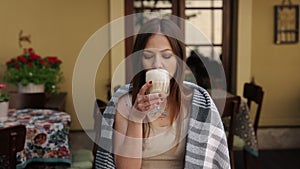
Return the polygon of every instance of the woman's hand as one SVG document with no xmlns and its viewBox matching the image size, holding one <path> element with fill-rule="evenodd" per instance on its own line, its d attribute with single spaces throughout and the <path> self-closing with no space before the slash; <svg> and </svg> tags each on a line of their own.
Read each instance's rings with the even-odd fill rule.
<svg viewBox="0 0 300 169">
<path fill-rule="evenodd" d="M 140 123 L 142 123 L 146 116 L 149 111 L 158 106 L 164 101 L 164 99 L 160 93 L 146 94 L 147 90 L 151 87 L 152 87 L 152 81 L 148 81 L 150 82 L 144 84 L 141 88 L 138 94 L 137 93 L 137 98 L 134 104 L 129 116 L 129 120 Z"/>
</svg>

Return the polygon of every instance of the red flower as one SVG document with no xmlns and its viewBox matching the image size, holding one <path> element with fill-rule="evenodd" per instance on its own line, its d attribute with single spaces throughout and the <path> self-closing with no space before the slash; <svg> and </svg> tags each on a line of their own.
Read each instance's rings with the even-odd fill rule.
<svg viewBox="0 0 300 169">
<path fill-rule="evenodd" d="M 34 53 L 33 48 L 29 48 L 28 51 L 30 53 Z"/>
<path fill-rule="evenodd" d="M 11 64 L 13 60 L 12 58 L 11 60 L 7 61 L 6 64 L 7 65 Z"/>
<path fill-rule="evenodd" d="M 49 56 L 47 58 L 49 63 L 51 64 L 55 64 L 57 61 L 58 60 L 57 57 Z"/>
<path fill-rule="evenodd" d="M 40 62 L 41 64 L 46 66 L 46 62 L 43 58 L 43 60 L 40 60 Z"/>
<path fill-rule="evenodd" d="M 2 89 L 6 88 L 6 84 L 2 84 L 1 82 L 0 87 L 0 89 Z"/>
<path fill-rule="evenodd" d="M 32 53 L 30 55 L 30 60 L 35 60 L 40 59 L 40 56 L 36 54 Z"/>
<path fill-rule="evenodd" d="M 26 57 L 25 59 L 23 56 L 18 56 L 18 58 L 17 56 L 18 60 L 24 63 L 27 63 Z"/>
<path fill-rule="evenodd" d="M 7 70 L 8 73 L 5 74 L 5 78 L 7 82 L 16 84 L 22 82 L 24 86 L 28 83 L 33 82 L 38 84 L 45 83 L 47 93 L 48 92 L 56 92 L 57 90 L 56 85 L 60 83 L 63 79 L 62 74 L 60 70 L 60 64 L 63 62 L 55 56 L 51 56 L 43 58 L 40 55 L 36 54 L 32 48 L 25 48 L 23 54 L 16 57 L 6 62 Z M 35 73 L 28 73 L 28 71 L 33 72 Z M 52 87 L 55 86 L 55 88 Z"/>
</svg>

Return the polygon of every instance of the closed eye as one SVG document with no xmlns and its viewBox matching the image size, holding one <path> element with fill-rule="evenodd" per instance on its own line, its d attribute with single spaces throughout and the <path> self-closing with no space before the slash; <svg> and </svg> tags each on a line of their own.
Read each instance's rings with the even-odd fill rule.
<svg viewBox="0 0 300 169">
<path fill-rule="evenodd" d="M 152 54 L 143 54 L 144 59 L 150 59 L 154 57 L 154 55 Z"/>
<path fill-rule="evenodd" d="M 167 53 L 166 54 L 162 54 L 162 56 L 164 59 L 168 59 L 172 57 L 173 55 L 174 54 Z"/>
</svg>

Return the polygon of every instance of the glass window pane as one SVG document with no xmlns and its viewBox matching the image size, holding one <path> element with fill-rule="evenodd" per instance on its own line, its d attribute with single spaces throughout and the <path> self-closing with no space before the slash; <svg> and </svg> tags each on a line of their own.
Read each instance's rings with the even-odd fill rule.
<svg viewBox="0 0 300 169">
<path fill-rule="evenodd" d="M 223 7 L 223 0 L 186 0 L 185 3 L 186 7 L 195 7 L 193 8 L 198 7 Z"/>
<path fill-rule="evenodd" d="M 213 2 L 213 6 L 216 7 L 223 7 L 223 0 L 214 0 Z"/>
<path fill-rule="evenodd" d="M 220 59 L 219 60 L 221 52 L 221 47 L 204 46 L 202 46 L 200 47 L 198 47 L 198 52 L 206 57 L 207 57 L 213 60 L 219 61 Z"/>
<path fill-rule="evenodd" d="M 212 7 L 212 3 L 211 0 L 186 0 L 185 3 L 186 7 Z"/>
<path fill-rule="evenodd" d="M 221 62 L 222 52 L 222 47 L 216 46 L 218 47 L 214 47 L 213 50 L 213 59 L 219 62 Z"/>
<path fill-rule="evenodd" d="M 152 11 L 148 9 L 146 9 L 142 11 L 144 12 L 142 13 L 136 13 L 135 16 L 134 21 L 135 19 L 134 24 L 135 22 L 134 28 L 135 26 L 134 31 L 137 32 L 138 32 L 142 24 L 153 18 L 155 18 L 159 16 L 160 17 L 169 18 L 171 15 L 171 9 L 161 10 Z M 156 12 L 154 13 L 149 13 L 151 12 Z"/>
<path fill-rule="evenodd" d="M 206 53 L 203 51 L 207 51 L 211 53 L 212 49 L 214 53 L 219 53 L 220 48 L 215 49 L 211 47 L 199 47 L 193 50 L 190 50 L 190 54 L 189 52 L 188 57 L 191 57 L 191 55 L 196 56 L 201 59 L 201 61 L 194 58 L 187 59 L 187 65 L 190 71 L 187 71 L 187 76 L 186 80 L 190 80 L 192 82 L 197 82 L 197 84 L 203 87 L 207 88 L 214 87 L 212 88 L 222 87 L 222 82 L 224 78 L 223 67 L 221 62 L 220 61 L 210 57 L 205 56 L 203 53 Z M 209 84 L 205 79 L 207 76 L 209 79 Z M 194 76 L 191 76 L 191 75 L 190 70 L 192 73 L 193 72 Z M 192 54 L 191 51 L 196 52 Z"/>
<path fill-rule="evenodd" d="M 186 16 L 193 16 L 188 19 L 188 24 L 187 22 L 185 26 L 186 42 L 188 44 L 211 44 L 212 36 L 211 37 L 212 29 L 211 25 L 212 27 L 211 19 L 212 15 L 211 14 L 211 10 L 186 10 L 185 12 Z M 197 32 L 193 31 L 190 31 L 194 28 L 197 28 Z"/>
<path fill-rule="evenodd" d="M 170 1 L 166 0 L 142 0 L 144 1 L 139 0 L 135 0 L 134 3 L 134 7 L 141 8 L 143 5 L 143 7 L 152 8 L 171 8 L 172 5 Z"/>
<path fill-rule="evenodd" d="M 186 57 L 189 57 L 192 50 L 194 50 L 193 47 L 186 46 Z"/>
<path fill-rule="evenodd" d="M 200 55 L 204 57 L 209 58 L 213 60 L 216 60 L 217 62 L 221 62 L 221 59 L 220 59 L 222 52 L 222 47 L 216 46 L 215 47 L 211 46 L 187 46 L 186 51 L 186 56 L 189 57 L 191 53 L 191 51 L 195 51 Z"/>
<path fill-rule="evenodd" d="M 208 58 L 210 58 L 212 49 L 213 49 L 212 46 L 196 46 L 198 47 L 192 46 L 188 46 L 186 49 L 187 57 L 189 57 L 191 53 L 191 51 L 195 51 L 197 53 L 201 56 Z"/>
<path fill-rule="evenodd" d="M 214 44 L 221 44 L 222 42 L 222 10 L 214 10 L 214 42 L 213 40 Z"/>
</svg>

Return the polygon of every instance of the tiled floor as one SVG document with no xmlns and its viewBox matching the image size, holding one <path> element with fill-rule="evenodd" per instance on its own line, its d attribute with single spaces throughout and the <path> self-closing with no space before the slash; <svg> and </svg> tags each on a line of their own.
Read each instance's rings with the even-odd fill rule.
<svg viewBox="0 0 300 169">
<path fill-rule="evenodd" d="M 266 150 L 279 149 L 300 149 L 300 128 L 259 128 L 258 133 L 258 140 L 260 149 Z M 73 149 L 80 149 L 82 148 L 91 149 L 93 148 L 93 144 L 94 134 L 92 131 L 86 133 L 82 131 L 71 131 L 70 134 L 70 140 L 72 148 Z"/>
<path fill-rule="evenodd" d="M 259 165 L 260 169 L 299 169 L 300 163 L 300 149 L 282 149 L 280 150 L 264 150 L 260 151 L 259 161 Z M 238 169 L 244 169 L 243 158 L 242 150 L 241 151 L 235 152 L 235 168 Z"/>
<path fill-rule="evenodd" d="M 261 151 L 260 152 L 260 169 L 298 169 L 300 165 L 300 128 L 264 128 L 259 130 L 258 135 L 259 139 L 259 143 Z M 94 135 L 92 131 L 87 133 L 80 131 L 71 131 L 70 136 L 71 147 L 71 151 L 82 149 L 86 149 L 93 150 L 93 141 Z M 243 169 L 243 155 L 241 151 L 235 152 L 236 169 Z"/>
<path fill-rule="evenodd" d="M 70 141 L 71 151 L 74 150 L 83 149 L 87 149 L 92 150 L 93 148 L 94 141 L 93 141 L 95 137 L 93 132 L 86 132 L 88 133 L 81 131 L 71 131 L 70 134 Z"/>
</svg>

